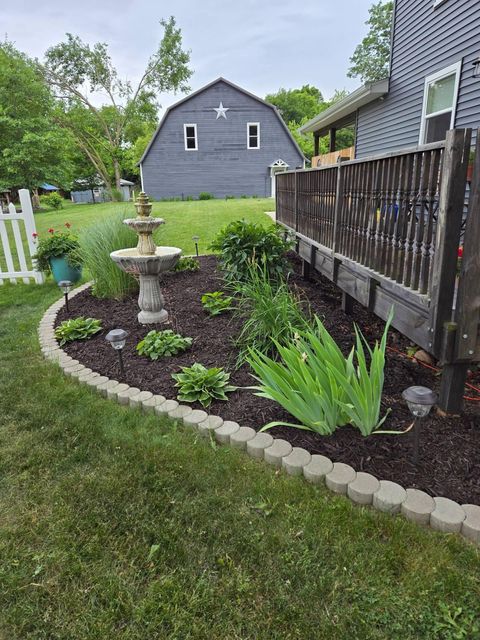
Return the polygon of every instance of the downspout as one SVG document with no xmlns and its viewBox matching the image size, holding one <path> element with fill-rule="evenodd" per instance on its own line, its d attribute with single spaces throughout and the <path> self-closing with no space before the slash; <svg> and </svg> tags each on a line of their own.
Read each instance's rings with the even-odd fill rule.
<svg viewBox="0 0 480 640">
<path fill-rule="evenodd" d="M 140 170 L 141 186 L 141 191 L 144 192 L 144 185 L 143 174 L 142 163 L 139 163 Z"/>
</svg>

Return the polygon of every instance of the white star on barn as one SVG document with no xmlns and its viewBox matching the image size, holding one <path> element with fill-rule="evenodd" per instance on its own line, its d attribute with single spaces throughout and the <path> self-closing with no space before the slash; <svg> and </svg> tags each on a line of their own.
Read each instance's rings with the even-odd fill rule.
<svg viewBox="0 0 480 640">
<path fill-rule="evenodd" d="M 217 112 L 216 120 L 217 119 L 221 117 L 227 119 L 226 112 L 230 109 L 224 107 L 222 102 L 221 101 L 218 108 L 213 108 L 213 110 Z"/>
</svg>

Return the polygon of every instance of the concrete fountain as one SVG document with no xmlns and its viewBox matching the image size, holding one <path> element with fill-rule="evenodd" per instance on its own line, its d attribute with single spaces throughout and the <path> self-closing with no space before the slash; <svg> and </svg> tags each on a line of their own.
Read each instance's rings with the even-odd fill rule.
<svg viewBox="0 0 480 640">
<path fill-rule="evenodd" d="M 182 253 L 181 249 L 175 247 L 161 246 L 157 247 L 153 240 L 152 234 L 164 221 L 163 219 L 150 217 L 152 206 L 146 194 L 141 191 L 135 203 L 137 217 L 133 219 L 127 219 L 123 222 L 138 234 L 138 243 L 136 248 L 128 248 L 115 251 L 110 254 L 113 261 L 125 272 L 139 277 L 140 288 L 138 302 L 140 309 L 137 320 L 142 324 L 164 323 L 168 318 L 168 313 L 164 307 L 164 299 L 161 291 L 159 279 L 160 274 L 174 267 Z"/>
</svg>

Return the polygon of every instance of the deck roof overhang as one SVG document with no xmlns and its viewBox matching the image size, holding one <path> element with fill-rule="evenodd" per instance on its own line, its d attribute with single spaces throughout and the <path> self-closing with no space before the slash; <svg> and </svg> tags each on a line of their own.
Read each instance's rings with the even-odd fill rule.
<svg viewBox="0 0 480 640">
<path fill-rule="evenodd" d="M 359 108 L 385 96 L 388 92 L 389 88 L 389 77 L 382 80 L 364 85 L 330 107 L 303 125 L 298 131 L 302 134 L 313 133 L 317 136 L 322 136 L 327 134 L 331 128 L 338 128 L 354 121 L 356 112 Z"/>
</svg>

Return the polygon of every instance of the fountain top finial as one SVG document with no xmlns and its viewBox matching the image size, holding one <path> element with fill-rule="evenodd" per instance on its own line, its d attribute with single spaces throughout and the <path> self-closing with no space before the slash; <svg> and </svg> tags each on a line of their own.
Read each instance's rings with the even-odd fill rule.
<svg viewBox="0 0 480 640">
<path fill-rule="evenodd" d="M 151 213 L 152 208 L 152 204 L 151 204 L 147 195 L 145 192 L 140 192 L 137 198 L 135 203 L 135 207 L 137 212 L 137 216 L 142 218 L 149 217 Z"/>
</svg>

